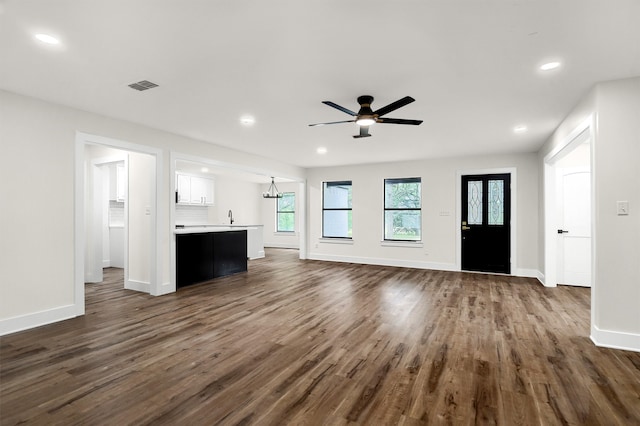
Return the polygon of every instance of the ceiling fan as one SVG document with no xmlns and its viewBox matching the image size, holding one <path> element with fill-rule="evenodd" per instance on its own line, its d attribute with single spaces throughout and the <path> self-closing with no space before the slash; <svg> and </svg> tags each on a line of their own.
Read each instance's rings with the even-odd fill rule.
<svg viewBox="0 0 640 426">
<path fill-rule="evenodd" d="M 403 98 L 381 108 L 375 111 L 371 110 L 371 104 L 375 98 L 369 95 L 358 96 L 357 100 L 360 105 L 358 114 L 333 102 L 329 101 L 321 102 L 355 117 L 355 119 L 350 120 L 311 124 L 308 126 L 314 126 L 354 122 L 360 126 L 360 130 L 359 134 L 352 137 L 356 138 L 369 137 L 369 126 L 376 123 L 415 125 L 420 125 L 423 120 L 417 120 L 390 118 L 383 118 L 384 115 L 415 101 L 415 99 L 407 95 Z"/>
</svg>

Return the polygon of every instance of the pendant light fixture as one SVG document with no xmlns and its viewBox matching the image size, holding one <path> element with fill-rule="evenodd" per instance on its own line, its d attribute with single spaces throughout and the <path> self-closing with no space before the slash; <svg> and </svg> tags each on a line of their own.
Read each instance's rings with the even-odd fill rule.
<svg viewBox="0 0 640 426">
<path fill-rule="evenodd" d="M 265 198 L 269 199 L 276 198 L 281 198 L 283 197 L 282 193 L 279 192 L 276 185 L 275 186 L 274 177 L 271 177 L 271 184 L 267 192 L 262 193 L 264 199 Z"/>
</svg>

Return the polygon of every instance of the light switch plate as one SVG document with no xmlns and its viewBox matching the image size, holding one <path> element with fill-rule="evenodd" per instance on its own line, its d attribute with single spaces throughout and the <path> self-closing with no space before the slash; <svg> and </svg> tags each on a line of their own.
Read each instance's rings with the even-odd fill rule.
<svg viewBox="0 0 640 426">
<path fill-rule="evenodd" d="M 617 204 L 617 215 L 628 215 L 629 213 L 629 202 L 627 201 L 618 201 Z"/>
</svg>

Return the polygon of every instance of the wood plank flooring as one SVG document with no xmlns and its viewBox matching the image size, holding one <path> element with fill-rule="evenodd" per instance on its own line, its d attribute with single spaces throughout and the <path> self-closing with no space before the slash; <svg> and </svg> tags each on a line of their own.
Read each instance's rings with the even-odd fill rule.
<svg viewBox="0 0 640 426">
<path fill-rule="evenodd" d="M 265 259 L 250 261 L 248 272 L 181 289 L 176 294 L 154 297 L 122 289 L 121 270 L 107 269 L 105 283 L 86 285 L 86 316 L 2 337 L 0 349 L 0 424 L 72 425 L 219 424 L 223 425 L 348 424 L 376 425 L 471 424 L 538 425 L 640 425 L 640 353 L 598 348 L 589 340 L 590 289 L 565 287 L 546 289 L 533 279 L 298 260 L 296 250 L 269 249 Z"/>
</svg>

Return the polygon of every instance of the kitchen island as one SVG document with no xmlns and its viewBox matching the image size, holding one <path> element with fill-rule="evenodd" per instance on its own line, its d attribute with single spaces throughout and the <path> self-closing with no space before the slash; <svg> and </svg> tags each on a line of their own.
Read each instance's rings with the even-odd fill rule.
<svg viewBox="0 0 640 426">
<path fill-rule="evenodd" d="M 175 230 L 176 238 L 176 284 L 178 288 L 220 277 L 247 271 L 247 229 L 240 227 L 224 227 L 220 226 L 210 227 L 199 226 L 179 228 Z"/>
<path fill-rule="evenodd" d="M 206 228 L 239 229 L 247 229 L 247 256 L 249 260 L 257 259 L 265 257 L 263 231 L 264 225 L 235 225 L 202 225 Z"/>
</svg>

